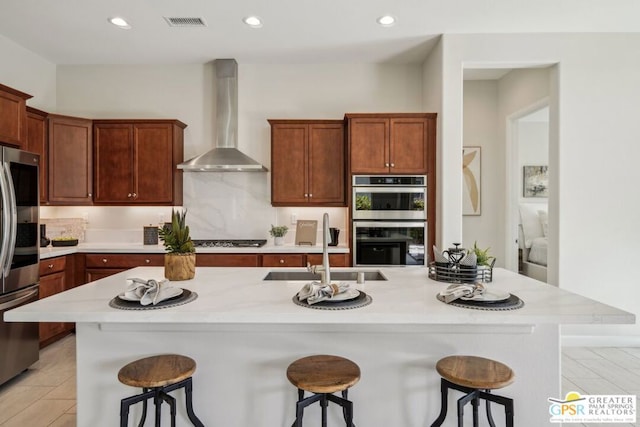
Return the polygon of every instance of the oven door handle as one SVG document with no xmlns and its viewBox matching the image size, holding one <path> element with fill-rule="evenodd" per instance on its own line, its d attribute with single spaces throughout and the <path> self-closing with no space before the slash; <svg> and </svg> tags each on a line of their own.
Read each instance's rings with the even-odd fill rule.
<svg viewBox="0 0 640 427">
<path fill-rule="evenodd" d="M 4 229 L 5 233 L 3 234 L 7 235 L 6 243 L 3 237 L 3 244 L 7 245 L 3 251 L 5 258 L 2 263 L 3 275 L 5 278 L 9 275 L 11 264 L 14 254 L 16 241 L 17 221 L 17 211 L 15 195 L 12 177 L 9 164 L 8 162 L 4 162 L 3 167 L 4 182 L 3 197 L 3 203 L 5 203 L 5 199 L 8 199 L 8 203 L 4 205 L 4 215 L 8 220 L 8 227 Z"/>
<path fill-rule="evenodd" d="M 358 227 L 386 228 L 393 227 L 398 228 L 421 227 L 426 227 L 427 221 L 421 221 L 417 222 L 413 221 L 409 222 L 399 221 L 367 221 L 353 220 L 354 229 Z"/>
</svg>

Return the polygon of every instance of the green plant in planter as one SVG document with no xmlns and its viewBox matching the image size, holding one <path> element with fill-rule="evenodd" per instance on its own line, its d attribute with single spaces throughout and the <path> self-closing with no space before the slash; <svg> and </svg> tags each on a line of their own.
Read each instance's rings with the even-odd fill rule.
<svg viewBox="0 0 640 427">
<path fill-rule="evenodd" d="M 369 196 L 363 195 L 358 195 L 360 196 L 356 196 L 356 210 L 370 210 L 371 208 L 371 200 Z"/>
<path fill-rule="evenodd" d="M 171 227 L 161 227 L 159 230 L 159 237 L 162 241 L 168 253 L 175 254 L 184 254 L 195 253 L 195 249 L 189 233 L 189 228 L 186 224 L 186 210 L 181 212 L 182 211 L 172 210 L 172 220 Z"/>
<path fill-rule="evenodd" d="M 495 257 L 489 255 L 490 246 L 485 249 L 480 249 L 477 245 L 477 240 L 474 244 L 472 251 L 476 254 L 477 260 L 477 265 L 491 266 L 495 260 Z"/>
<path fill-rule="evenodd" d="M 272 237 L 284 237 L 288 230 L 288 226 L 277 226 L 271 225 L 271 229 L 269 232 Z"/>
</svg>

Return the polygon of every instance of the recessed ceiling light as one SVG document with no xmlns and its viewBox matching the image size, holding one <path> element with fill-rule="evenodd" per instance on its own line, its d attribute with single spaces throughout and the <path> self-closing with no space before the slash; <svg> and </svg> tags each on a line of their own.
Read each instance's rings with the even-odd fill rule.
<svg viewBox="0 0 640 427">
<path fill-rule="evenodd" d="M 133 28 L 131 26 L 124 18 L 120 17 L 112 17 L 108 19 L 110 23 L 120 28 L 125 29 L 129 29 Z"/>
<path fill-rule="evenodd" d="M 243 19 L 243 22 L 249 26 L 253 28 L 261 28 L 262 26 L 262 22 L 260 18 L 256 16 L 248 16 Z"/>
<path fill-rule="evenodd" d="M 382 16 L 377 19 L 377 23 L 381 25 L 381 26 L 388 27 L 392 26 L 396 23 L 396 19 L 394 16 L 390 15 L 386 15 Z"/>
</svg>

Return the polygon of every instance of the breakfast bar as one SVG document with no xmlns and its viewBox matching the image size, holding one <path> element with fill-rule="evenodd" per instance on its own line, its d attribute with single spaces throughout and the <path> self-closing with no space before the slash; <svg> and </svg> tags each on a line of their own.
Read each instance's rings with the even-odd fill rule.
<svg viewBox="0 0 640 427">
<path fill-rule="evenodd" d="M 331 271 L 376 271 L 378 280 L 353 281 L 348 284 L 371 297 L 371 304 L 356 309 L 320 310 L 294 304 L 292 298 L 307 281 L 293 280 L 264 280 L 273 268 L 198 268 L 193 280 L 170 283 L 198 295 L 195 300 L 180 306 L 141 310 L 126 310 L 110 307 L 109 302 L 126 289 L 128 277 L 163 279 L 163 267 L 140 267 L 84 285 L 6 313 L 8 321 L 56 321 L 77 322 L 77 425 L 110 426 L 117 424 L 120 399 L 135 392 L 117 381 L 117 372 L 122 366 L 137 358 L 166 353 L 181 353 L 198 362 L 193 379 L 194 409 L 205 425 L 251 427 L 290 426 L 295 416 L 296 391 L 289 383 L 284 372 L 293 360 L 312 354 L 333 354 L 351 359 L 361 367 L 362 377 L 348 394 L 354 403 L 354 424 L 369 427 L 421 427 L 431 424 L 440 412 L 439 376 L 434 367 L 439 358 L 457 353 L 496 359 L 509 365 L 515 372 L 515 382 L 501 391 L 515 400 L 515 426 L 536 427 L 549 424 L 548 399 L 560 397 L 560 324 L 634 324 L 635 315 L 502 269 L 494 269 L 493 280 L 486 288 L 516 295 L 525 303 L 520 309 L 497 311 L 462 308 L 443 303 L 435 297 L 448 285 L 428 278 L 427 268 L 335 269 Z M 311 406 L 305 414 L 305 427 L 320 426 L 319 408 Z M 344 425 L 339 408 L 329 407 L 329 425 Z M 184 410 L 184 397 L 178 394 L 178 425 L 189 425 Z M 503 413 L 493 410 L 497 424 L 503 423 Z M 449 410 L 455 415 L 455 398 L 449 398 Z M 305 270 L 282 268 L 278 272 L 301 272 Z M 444 425 L 455 426 L 455 416 L 451 416 Z M 480 425 L 488 425 L 481 414 Z"/>
</svg>

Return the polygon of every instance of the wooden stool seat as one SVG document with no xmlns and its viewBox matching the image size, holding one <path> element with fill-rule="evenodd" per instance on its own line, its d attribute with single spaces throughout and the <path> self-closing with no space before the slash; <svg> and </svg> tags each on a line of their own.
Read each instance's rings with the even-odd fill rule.
<svg viewBox="0 0 640 427">
<path fill-rule="evenodd" d="M 451 382 L 465 387 L 489 390 L 502 388 L 511 384 L 515 378 L 513 371 L 506 365 L 500 362 L 480 357 L 472 356 L 449 356 L 439 360 L 436 365 L 436 369 L 441 376 Z"/>
<path fill-rule="evenodd" d="M 196 364 L 194 360 L 186 356 L 171 354 L 164 354 L 145 358 L 134 361 L 121 368 L 118 374 L 118 378 L 121 383 L 131 386 L 145 388 L 150 388 L 161 387 L 181 381 L 192 376 L 196 368 Z"/>
<path fill-rule="evenodd" d="M 358 382 L 360 378 L 360 369 L 358 365 L 348 359 L 337 356 L 327 355 L 314 355 L 299 359 L 290 364 L 287 370 L 287 377 L 291 383 L 299 389 L 314 393 L 333 393 L 345 390 L 349 388 Z"/>
<path fill-rule="evenodd" d="M 440 427 L 444 422 L 446 417 L 448 404 L 448 391 L 452 389 L 465 393 L 462 397 L 457 400 L 457 407 L 458 427 L 463 426 L 465 404 L 470 402 L 473 409 L 473 427 L 479 426 L 478 409 L 481 400 L 485 400 L 487 419 L 490 426 L 495 427 L 490 405 L 492 402 L 502 405 L 505 411 L 505 422 L 507 427 L 514 427 L 514 408 L 513 399 L 493 394 L 491 390 L 500 388 L 510 385 L 515 379 L 513 371 L 506 365 L 495 360 L 474 356 L 453 355 L 441 359 L 436 363 L 436 368 L 441 377 L 441 409 L 438 418 L 432 423 L 431 427 Z"/>
<path fill-rule="evenodd" d="M 196 368 L 196 362 L 189 357 L 175 354 L 164 354 L 136 360 L 124 366 L 118 373 L 118 380 L 125 385 L 142 388 L 142 393 L 122 399 L 120 407 L 120 427 L 127 427 L 128 423 L 130 407 L 138 403 L 143 402 L 142 416 L 138 425 L 144 426 L 147 414 L 147 400 L 152 399 L 155 406 L 155 426 L 161 426 L 161 407 L 164 402 L 169 403 L 171 419 L 171 426 L 176 427 L 176 399 L 168 393 L 183 388 L 185 392 L 187 415 L 192 424 L 197 427 L 205 427 L 194 412 L 192 398 L 192 376 Z"/>
</svg>

